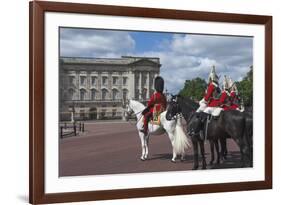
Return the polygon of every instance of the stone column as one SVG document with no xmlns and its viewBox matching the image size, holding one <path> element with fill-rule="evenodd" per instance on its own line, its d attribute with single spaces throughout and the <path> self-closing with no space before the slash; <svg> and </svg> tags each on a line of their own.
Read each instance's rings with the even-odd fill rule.
<svg viewBox="0 0 281 205">
<path fill-rule="evenodd" d="M 140 70 L 139 75 L 139 99 L 142 100 L 142 73 Z"/>
<path fill-rule="evenodd" d="M 109 99 L 111 99 L 113 98 L 112 89 L 112 73 L 110 72 L 108 72 L 108 85 L 109 97 L 108 95 Z"/>
<path fill-rule="evenodd" d="M 80 84 L 80 78 L 79 71 L 76 72 L 76 78 L 75 76 L 76 80 L 76 96 L 73 98 L 76 100 L 80 100 L 80 87 L 79 82 Z"/>
<path fill-rule="evenodd" d="M 150 97 L 150 74 L 151 73 L 147 72 L 147 87 L 146 85 L 147 89 L 147 93 L 146 96 L 147 94 L 146 98 L 149 99 Z"/>
<path fill-rule="evenodd" d="M 128 99 L 133 99 L 135 96 L 135 75 L 133 71 L 129 71 L 128 80 L 128 89 L 129 93 L 128 94 Z"/>
</svg>

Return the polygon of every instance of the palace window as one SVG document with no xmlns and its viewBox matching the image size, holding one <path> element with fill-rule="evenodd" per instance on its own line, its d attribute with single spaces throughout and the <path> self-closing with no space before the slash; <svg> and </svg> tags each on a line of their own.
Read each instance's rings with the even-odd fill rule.
<svg viewBox="0 0 281 205">
<path fill-rule="evenodd" d="M 118 110 L 114 109 L 112 111 L 112 117 L 116 117 L 117 111 Z"/>
<path fill-rule="evenodd" d="M 124 89 L 123 90 L 123 99 L 124 101 L 127 100 L 128 96 L 128 90 Z"/>
<path fill-rule="evenodd" d="M 68 98 L 69 100 L 73 100 L 74 98 L 74 90 L 73 89 L 69 89 L 68 92 Z"/>
<path fill-rule="evenodd" d="M 94 89 L 92 89 L 91 92 L 91 100 L 95 100 L 96 98 L 96 92 L 98 92 Z"/>
<path fill-rule="evenodd" d="M 104 100 L 108 99 L 108 91 L 106 89 L 102 89 L 102 100 Z"/>
<path fill-rule="evenodd" d="M 81 101 L 85 100 L 86 94 L 86 90 L 82 89 L 80 91 L 80 100 L 83 100 Z"/>
<path fill-rule="evenodd" d="M 118 90 L 117 89 L 113 89 L 112 92 L 112 99 L 114 100 L 118 99 L 119 95 L 118 97 Z"/>
<path fill-rule="evenodd" d="M 142 81 L 143 80 L 142 84 L 145 85 L 146 85 L 147 81 L 147 77 L 145 75 L 141 76 L 143 77 Z"/>
<path fill-rule="evenodd" d="M 85 86 L 86 82 L 86 76 L 80 76 L 80 84 L 81 86 Z"/>
<path fill-rule="evenodd" d="M 144 88 L 142 91 L 142 98 L 143 100 L 147 99 L 146 94 L 147 96 L 147 89 Z"/>
<path fill-rule="evenodd" d="M 100 114 L 102 119 L 103 118 L 106 116 L 106 109 L 102 109 Z"/>
<path fill-rule="evenodd" d="M 68 80 L 70 85 L 74 85 L 75 83 L 75 76 L 68 76 Z"/>
<path fill-rule="evenodd" d="M 118 77 L 113 77 L 112 79 L 113 85 L 118 85 Z"/>
<path fill-rule="evenodd" d="M 91 79 L 91 85 L 94 86 L 97 84 L 97 77 L 96 76 L 92 76 Z"/>
<path fill-rule="evenodd" d="M 139 94 L 140 95 L 139 89 L 136 89 L 135 92 L 135 99 L 138 100 L 139 100 L 139 96 L 140 98 Z"/>
<path fill-rule="evenodd" d="M 105 76 L 103 76 L 102 79 L 102 85 L 104 85 L 104 86 L 108 84 L 108 78 Z"/>
<path fill-rule="evenodd" d="M 123 77 L 123 85 L 127 85 L 127 80 L 128 82 L 127 78 L 128 77 Z"/>
</svg>

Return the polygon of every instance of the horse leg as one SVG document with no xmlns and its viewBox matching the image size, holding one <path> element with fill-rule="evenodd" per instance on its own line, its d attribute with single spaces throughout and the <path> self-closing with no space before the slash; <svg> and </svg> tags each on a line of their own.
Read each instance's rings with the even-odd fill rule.
<svg viewBox="0 0 281 205">
<path fill-rule="evenodd" d="M 213 140 L 209 140 L 210 146 L 211 155 L 211 159 L 209 163 L 209 165 L 213 165 L 214 159 L 214 144 Z"/>
<path fill-rule="evenodd" d="M 205 141 L 201 140 L 199 142 L 201 154 L 202 160 L 202 169 L 206 169 L 206 162 L 205 155 L 204 142 Z"/>
<path fill-rule="evenodd" d="M 226 154 L 227 156 L 227 149 L 226 138 L 220 138 L 221 151 L 220 155 L 221 155 L 222 160 L 226 160 L 227 159 Z"/>
<path fill-rule="evenodd" d="M 173 148 L 173 156 L 171 160 L 172 162 L 176 162 L 176 159 L 177 155 L 175 151 L 174 144 L 174 142 L 172 142 Z"/>
<path fill-rule="evenodd" d="M 195 170 L 197 170 L 199 166 L 198 163 L 198 142 L 196 138 L 195 140 L 193 136 L 192 138 L 193 150 L 194 160 L 194 164 L 192 169 Z"/>
<path fill-rule="evenodd" d="M 177 155 L 176 151 L 174 147 L 174 138 L 173 134 L 172 134 L 168 132 L 167 133 L 169 138 L 171 142 L 173 150 L 173 156 L 171 160 L 172 162 L 176 162 L 176 159 Z"/>
<path fill-rule="evenodd" d="M 234 140 L 237 144 L 239 146 L 241 159 L 241 164 L 242 162 L 241 166 L 244 167 L 245 166 L 244 159 L 244 152 L 243 151 L 244 147 L 242 142 L 243 141 L 238 138 L 234 138 Z"/>
<path fill-rule="evenodd" d="M 181 161 L 184 161 L 185 157 L 185 153 L 182 153 L 181 156 Z"/>
<path fill-rule="evenodd" d="M 144 150 L 146 150 L 145 141 L 145 137 L 143 133 L 141 132 L 139 132 L 139 136 L 141 140 L 141 144 L 142 150 L 141 160 L 144 161 L 145 159 L 145 155 L 146 151 Z"/>
<path fill-rule="evenodd" d="M 215 140 L 214 142 L 216 150 L 217 158 L 216 163 L 217 165 L 220 164 L 220 154 L 218 140 Z"/>
<path fill-rule="evenodd" d="M 147 159 L 148 157 L 148 147 L 149 139 L 149 135 L 148 135 L 146 136 L 145 137 L 145 151 L 144 158 Z"/>
</svg>

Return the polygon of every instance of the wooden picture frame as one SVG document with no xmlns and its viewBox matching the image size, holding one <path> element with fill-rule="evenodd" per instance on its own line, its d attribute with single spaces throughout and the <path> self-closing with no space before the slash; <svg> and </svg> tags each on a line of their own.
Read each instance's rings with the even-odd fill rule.
<svg viewBox="0 0 281 205">
<path fill-rule="evenodd" d="M 146 8 L 111 6 L 87 4 L 64 3 L 52 2 L 34 1 L 29 4 L 30 35 L 29 36 L 30 49 L 29 60 L 30 64 L 29 81 L 30 102 L 29 107 L 30 122 L 29 129 L 30 133 L 29 146 L 29 199 L 32 204 L 99 200 L 118 199 L 125 198 L 146 197 L 203 193 L 266 189 L 272 188 L 272 17 L 270 16 L 231 14 L 221 13 L 192 11 Z M 60 12 L 84 14 L 90 14 L 133 17 L 184 20 L 188 20 L 214 22 L 239 23 L 256 24 L 265 26 L 265 66 L 264 74 L 265 82 L 265 131 L 264 135 L 266 138 L 264 146 L 265 152 L 265 180 L 259 181 L 208 184 L 188 185 L 157 187 L 126 189 L 72 192 L 66 193 L 56 193 L 46 194 L 44 176 L 45 178 L 44 163 L 45 149 L 44 145 L 45 127 L 44 109 L 46 96 L 45 97 L 44 60 L 44 16 L 46 12 Z"/>
</svg>

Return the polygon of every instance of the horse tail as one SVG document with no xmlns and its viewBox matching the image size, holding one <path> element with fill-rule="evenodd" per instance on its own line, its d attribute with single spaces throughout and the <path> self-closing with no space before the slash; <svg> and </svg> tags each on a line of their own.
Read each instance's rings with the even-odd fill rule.
<svg viewBox="0 0 281 205">
<path fill-rule="evenodd" d="M 185 134 L 183 128 L 181 121 L 181 119 L 178 119 L 176 124 L 174 136 L 174 148 L 176 153 L 179 154 L 184 154 L 186 149 L 191 147 L 191 145 L 190 141 Z"/>
</svg>

